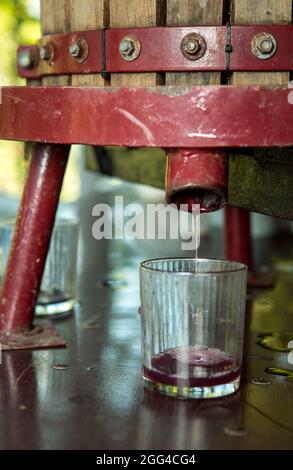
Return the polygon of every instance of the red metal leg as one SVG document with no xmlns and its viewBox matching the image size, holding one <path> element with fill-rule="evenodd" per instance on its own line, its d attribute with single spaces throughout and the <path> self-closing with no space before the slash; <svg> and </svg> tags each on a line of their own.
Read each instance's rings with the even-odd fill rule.
<svg viewBox="0 0 293 470">
<path fill-rule="evenodd" d="M 34 144 L 30 164 L 18 215 L 15 231 L 7 267 L 3 282 L 0 300 L 0 334 L 5 335 L 30 329 L 32 325 L 33 316 L 45 263 L 60 193 L 69 153 L 70 146 L 62 145 Z"/>
<path fill-rule="evenodd" d="M 250 229 L 250 213 L 243 209 L 231 207 L 225 207 L 225 246 L 227 259 L 234 261 L 243 263 L 247 265 L 251 268 L 252 266 L 251 242 Z"/>
</svg>

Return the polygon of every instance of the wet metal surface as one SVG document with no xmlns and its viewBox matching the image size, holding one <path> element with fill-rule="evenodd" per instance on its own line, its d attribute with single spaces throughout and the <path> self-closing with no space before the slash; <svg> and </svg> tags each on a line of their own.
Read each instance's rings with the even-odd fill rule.
<svg viewBox="0 0 293 470">
<path fill-rule="evenodd" d="M 89 188 L 85 198 L 80 205 L 80 212 L 83 218 L 81 226 L 81 246 L 79 274 L 79 295 L 81 306 L 72 317 L 54 322 L 67 341 L 68 349 L 3 352 L 0 370 L 0 448 L 5 449 L 29 449 L 214 449 L 293 448 L 292 384 L 281 376 L 266 375 L 265 368 L 269 366 L 292 368 L 287 362 L 287 354 L 266 350 L 257 345 L 257 336 L 251 339 L 252 347 L 247 355 L 248 367 L 240 392 L 222 399 L 181 401 L 157 395 L 143 389 L 140 367 L 140 336 L 138 308 L 138 262 L 158 254 L 155 250 L 135 242 L 109 241 L 97 241 L 92 238 L 91 231 L 92 222 L 91 209 L 100 197 Z M 219 238 L 216 234 L 214 238 L 203 240 L 200 250 L 202 256 L 216 256 L 220 248 Z M 265 386 L 255 385 L 250 380 L 256 377 L 267 377 L 271 383 Z M 100 281 L 106 279 L 126 279 L 125 283 L 111 284 L 111 289 Z M 162 256 L 169 255 L 160 248 Z M 170 248 L 172 255 L 178 255 Z M 57 366 L 69 366 L 63 369 Z"/>
</svg>

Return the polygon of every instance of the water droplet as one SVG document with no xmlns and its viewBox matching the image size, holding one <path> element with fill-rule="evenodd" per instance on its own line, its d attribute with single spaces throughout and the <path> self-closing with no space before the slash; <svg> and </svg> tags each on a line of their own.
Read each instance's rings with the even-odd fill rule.
<svg viewBox="0 0 293 470">
<path fill-rule="evenodd" d="M 266 385 L 270 384 L 270 381 L 264 378 L 257 377 L 252 379 L 251 378 L 251 383 L 257 385 Z"/>
<path fill-rule="evenodd" d="M 105 279 L 101 281 L 101 286 L 104 287 L 111 289 L 116 289 L 124 287 L 126 287 L 128 284 L 127 280 L 122 278 L 108 278 L 110 279 Z"/>
<path fill-rule="evenodd" d="M 90 366 L 85 369 L 89 372 L 97 371 L 99 368 L 96 366 Z"/>
<path fill-rule="evenodd" d="M 285 368 L 273 367 L 269 367 L 265 369 L 265 373 L 266 372 L 270 374 L 284 376 L 288 377 L 293 378 L 293 370 L 283 369 Z"/>
<path fill-rule="evenodd" d="M 59 364 L 55 364 L 51 367 L 53 367 L 53 369 L 60 370 L 65 370 L 69 368 L 69 365 L 64 363 L 57 363 Z"/>
<path fill-rule="evenodd" d="M 258 342 L 262 347 L 275 351 L 282 352 L 290 352 L 292 348 L 288 348 L 288 344 L 292 339 L 293 341 L 293 334 L 272 333 L 274 334 L 272 334 L 262 335 Z"/>
<path fill-rule="evenodd" d="M 283 379 L 283 381 L 288 383 L 293 384 L 293 374 L 292 377 L 290 376 Z"/>
<path fill-rule="evenodd" d="M 99 323 L 95 321 L 88 321 L 84 323 L 83 326 L 84 329 L 95 329 L 99 327 Z"/>
<path fill-rule="evenodd" d="M 247 435 L 248 433 L 247 429 L 245 429 L 242 425 L 236 424 L 231 424 L 233 425 L 226 426 L 224 429 L 225 434 L 235 437 L 242 437 Z"/>
</svg>

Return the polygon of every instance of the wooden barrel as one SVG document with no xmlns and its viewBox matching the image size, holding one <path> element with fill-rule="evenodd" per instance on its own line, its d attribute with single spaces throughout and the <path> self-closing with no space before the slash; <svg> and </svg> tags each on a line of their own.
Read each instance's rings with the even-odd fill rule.
<svg viewBox="0 0 293 470">
<path fill-rule="evenodd" d="M 167 0 L 52 0 L 41 0 L 41 22 L 43 34 L 57 33 L 73 31 L 81 31 L 105 28 L 150 27 L 167 25 L 171 26 L 188 25 L 222 24 L 224 0 Z M 44 78 L 42 83 L 46 85 L 73 85 L 104 86 L 108 85 L 117 86 L 121 85 L 130 86 L 145 86 L 169 84 L 199 84 L 220 83 L 220 73 L 194 73 L 169 73 L 165 74 L 151 73 L 122 73 L 112 74 L 110 81 L 105 82 L 100 75 L 86 75 L 50 77 Z"/>
</svg>

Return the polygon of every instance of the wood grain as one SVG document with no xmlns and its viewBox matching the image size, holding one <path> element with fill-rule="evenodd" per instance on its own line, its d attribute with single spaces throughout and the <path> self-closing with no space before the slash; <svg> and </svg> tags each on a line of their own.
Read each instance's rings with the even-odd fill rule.
<svg viewBox="0 0 293 470">
<path fill-rule="evenodd" d="M 162 7 L 158 8 L 158 0 L 130 0 L 123 2 L 120 0 L 111 0 L 110 5 L 110 28 L 145 27 L 152 27 L 161 23 Z M 152 73 L 141 73 L 137 74 L 133 73 L 117 73 L 111 75 L 111 86 L 120 86 L 124 85 L 131 86 L 147 86 L 156 85 L 160 74 Z"/>
<path fill-rule="evenodd" d="M 63 0 L 41 0 L 41 21 L 42 33 L 43 35 L 47 34 L 67 32 L 70 31 L 71 26 L 70 21 L 70 2 Z M 42 85 L 49 86 L 65 86 L 71 84 L 71 75 L 63 75 L 61 76 L 56 76 L 44 77 L 42 80 Z"/>
<path fill-rule="evenodd" d="M 97 29 L 101 29 L 108 26 L 108 12 L 109 0 L 85 0 L 70 0 L 70 7 L 71 29 L 73 31 L 83 31 Z M 105 85 L 105 81 L 100 74 L 90 74 L 72 76 L 72 86 L 99 86 L 101 87 Z"/>
<path fill-rule="evenodd" d="M 292 0 L 256 0 L 233 0 L 232 5 L 232 24 L 288 24 L 292 22 Z M 289 72 L 238 72 L 233 74 L 232 83 L 235 85 L 287 85 L 289 78 Z"/>
<path fill-rule="evenodd" d="M 166 24 L 169 26 L 181 26 L 204 25 L 222 25 L 223 9 L 223 0 L 182 0 L 179 2 L 176 0 L 167 0 L 167 19 Z M 220 84 L 220 73 L 216 72 L 199 72 L 177 73 L 166 73 L 166 85 L 199 85 Z"/>
</svg>

